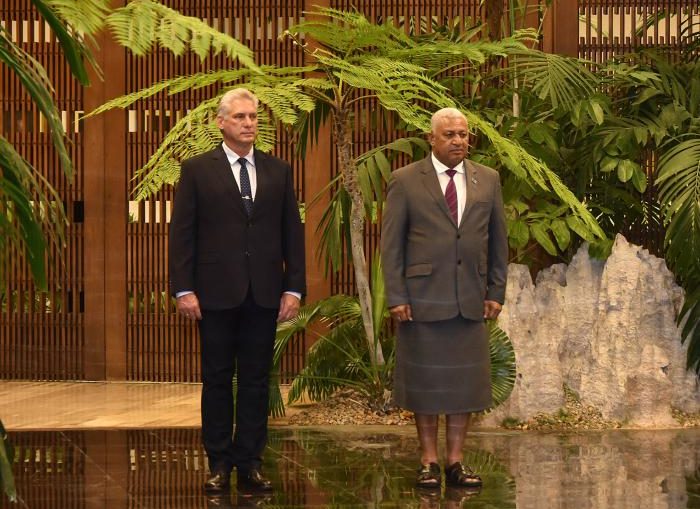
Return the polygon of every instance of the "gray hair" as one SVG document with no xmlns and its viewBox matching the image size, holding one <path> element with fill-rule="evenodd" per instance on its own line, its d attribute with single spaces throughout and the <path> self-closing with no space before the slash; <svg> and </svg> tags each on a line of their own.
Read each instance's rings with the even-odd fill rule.
<svg viewBox="0 0 700 509">
<path fill-rule="evenodd" d="M 235 100 L 243 99 L 252 101 L 257 109 L 259 102 L 257 97 L 250 91 L 244 88 L 236 88 L 226 92 L 221 98 L 217 110 L 217 117 L 220 118 L 226 115 L 230 109 L 230 103 Z"/>
<path fill-rule="evenodd" d="M 431 118 L 431 131 L 434 132 L 439 122 L 447 118 L 460 118 L 464 120 L 469 124 L 464 114 L 459 110 L 455 108 L 449 107 L 447 108 L 443 108 L 434 113 Z"/>
</svg>

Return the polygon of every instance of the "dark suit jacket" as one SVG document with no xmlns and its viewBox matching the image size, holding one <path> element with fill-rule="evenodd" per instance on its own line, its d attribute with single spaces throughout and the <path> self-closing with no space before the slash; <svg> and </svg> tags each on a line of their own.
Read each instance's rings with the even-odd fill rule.
<svg viewBox="0 0 700 509">
<path fill-rule="evenodd" d="M 305 292 L 305 266 L 303 229 L 294 192 L 291 167 L 284 161 L 256 150 L 254 154 L 257 176 L 257 186 L 252 217 L 248 217 L 230 165 L 223 148 L 220 146 L 213 150 L 184 161 L 171 218 L 169 262 L 171 291 L 174 296 L 179 291 L 190 290 L 195 291 L 202 309 L 224 309 L 236 307 L 242 303 L 250 286 L 255 302 L 261 307 L 278 308 L 283 291 Z"/>
<path fill-rule="evenodd" d="M 435 321 L 453 318 L 460 314 L 466 319 L 483 320 L 483 300 L 491 300 L 503 303 L 505 295 L 508 249 L 506 228 L 499 176 L 495 170 L 467 160 L 465 177 L 467 188 L 467 198 L 463 215 L 459 228 L 452 220 L 431 159 L 429 157 L 395 171 L 389 184 L 381 236 L 381 254 L 385 278 L 388 306 L 411 304 L 414 321 Z"/>
</svg>

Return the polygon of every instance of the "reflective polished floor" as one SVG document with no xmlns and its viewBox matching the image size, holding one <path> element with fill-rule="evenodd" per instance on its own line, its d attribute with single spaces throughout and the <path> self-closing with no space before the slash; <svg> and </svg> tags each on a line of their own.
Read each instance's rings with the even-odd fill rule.
<svg viewBox="0 0 700 509">
<path fill-rule="evenodd" d="M 42 509 L 166 509 L 257 507 L 282 508 L 406 508 L 568 508 L 577 509 L 700 508 L 700 430 L 586 432 L 575 434 L 545 434 L 529 432 L 479 432 L 469 435 L 467 461 L 483 475 L 484 488 L 476 492 L 443 487 L 438 493 L 422 493 L 413 487 L 417 445 L 413 429 L 392 427 L 352 427 L 300 428 L 282 426 L 272 427 L 264 468 L 273 481 L 275 492 L 265 497 L 237 491 L 235 482 L 228 497 L 206 497 L 201 487 L 207 471 L 198 428 L 95 430 L 17 431 L 10 433 L 17 452 L 14 467 L 20 501 L 16 506 L 3 501 L 0 507 Z"/>
</svg>

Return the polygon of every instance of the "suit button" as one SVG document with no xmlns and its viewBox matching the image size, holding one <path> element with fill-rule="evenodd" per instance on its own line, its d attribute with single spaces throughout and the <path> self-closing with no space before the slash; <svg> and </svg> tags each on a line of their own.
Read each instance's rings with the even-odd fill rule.
<svg viewBox="0 0 700 509">
<path fill-rule="evenodd" d="M 253 225 L 252 221 L 249 221 L 247 224 L 248 227 L 251 227 Z"/>
<path fill-rule="evenodd" d="M 457 236 L 457 239 L 460 239 L 461 237 L 461 236 L 459 233 Z"/>
<path fill-rule="evenodd" d="M 245 251 L 245 256 L 248 257 L 250 256 L 248 251 Z"/>
<path fill-rule="evenodd" d="M 462 261 L 460 260 L 458 260 L 457 263 L 457 265 L 461 265 Z"/>
</svg>

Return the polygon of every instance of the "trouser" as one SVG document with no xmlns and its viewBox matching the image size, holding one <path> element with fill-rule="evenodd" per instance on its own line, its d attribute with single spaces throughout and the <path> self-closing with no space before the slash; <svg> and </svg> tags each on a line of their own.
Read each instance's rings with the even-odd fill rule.
<svg viewBox="0 0 700 509">
<path fill-rule="evenodd" d="M 220 310 L 203 310 L 200 323 L 202 378 L 203 383 L 201 407 L 203 444 L 208 457 L 210 470 L 231 471 L 234 466 L 240 471 L 260 467 L 267 440 L 267 425 L 269 390 L 269 375 L 272 359 L 278 309 L 261 308 L 254 302 L 250 290 L 245 300 L 238 308 Z M 234 399 L 232 387 L 233 377 L 237 370 L 238 375 L 234 432 Z"/>
</svg>

